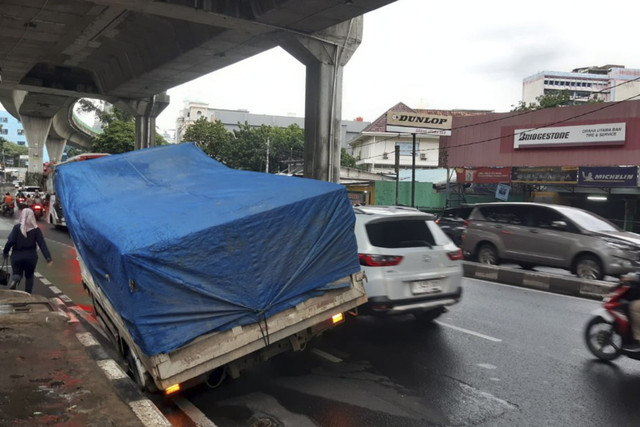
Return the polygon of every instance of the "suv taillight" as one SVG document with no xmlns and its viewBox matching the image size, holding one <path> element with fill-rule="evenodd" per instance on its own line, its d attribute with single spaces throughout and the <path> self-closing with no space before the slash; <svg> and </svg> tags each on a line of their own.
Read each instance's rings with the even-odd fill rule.
<svg viewBox="0 0 640 427">
<path fill-rule="evenodd" d="M 402 256 L 377 255 L 367 254 L 358 254 L 359 258 L 360 265 L 368 266 L 372 267 L 385 266 L 392 266 L 400 264 L 403 258 Z"/>
<path fill-rule="evenodd" d="M 464 220 L 463 222 L 463 226 L 466 228 L 467 226 L 468 228 L 469 222 L 468 220 Z"/>
<path fill-rule="evenodd" d="M 454 261 L 457 260 L 462 260 L 463 258 L 462 250 L 461 249 L 457 249 L 459 250 L 448 252 L 447 253 L 447 257 L 448 255 L 449 259 Z"/>
</svg>

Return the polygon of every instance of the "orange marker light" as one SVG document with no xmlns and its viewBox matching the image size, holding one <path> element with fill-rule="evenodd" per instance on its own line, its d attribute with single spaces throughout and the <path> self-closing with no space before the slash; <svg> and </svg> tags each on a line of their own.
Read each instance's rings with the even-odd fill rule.
<svg viewBox="0 0 640 427">
<path fill-rule="evenodd" d="M 165 395 L 169 395 L 177 392 L 181 390 L 180 384 L 175 384 L 165 389 Z"/>
<path fill-rule="evenodd" d="M 333 316 L 332 317 L 332 322 L 335 324 L 340 322 L 344 320 L 344 317 L 342 313 L 340 313 Z"/>
</svg>

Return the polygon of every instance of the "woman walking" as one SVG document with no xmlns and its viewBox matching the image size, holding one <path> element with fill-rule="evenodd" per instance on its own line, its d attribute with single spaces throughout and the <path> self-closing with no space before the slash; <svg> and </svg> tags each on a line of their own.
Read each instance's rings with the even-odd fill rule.
<svg viewBox="0 0 640 427">
<path fill-rule="evenodd" d="M 31 209 L 26 208 L 21 211 L 19 219 L 19 223 L 14 226 L 8 237 L 8 240 L 4 248 L 3 255 L 5 259 L 9 256 L 9 251 L 13 248 L 11 255 L 12 276 L 10 289 L 15 289 L 24 275 L 25 279 L 25 288 L 26 292 L 31 293 L 33 288 L 34 274 L 38 258 L 36 246 L 39 246 L 42 253 L 50 266 L 52 262 L 50 253 L 44 239 L 42 232 L 37 225 L 34 213 Z"/>
</svg>

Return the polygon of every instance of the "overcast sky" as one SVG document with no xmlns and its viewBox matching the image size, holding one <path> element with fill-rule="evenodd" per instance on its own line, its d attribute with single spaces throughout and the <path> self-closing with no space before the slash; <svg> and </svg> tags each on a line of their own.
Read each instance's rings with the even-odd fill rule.
<svg viewBox="0 0 640 427">
<path fill-rule="evenodd" d="M 570 71 L 575 68 L 594 65 L 617 64 L 640 69 L 638 20 L 640 1 L 624 0 L 613 3 L 589 0 L 578 2 L 541 0 L 526 3 L 510 0 L 465 0 L 451 1 L 397 0 L 396 2 L 365 15 L 363 41 L 344 70 L 342 119 L 353 119 L 359 116 L 371 122 L 399 101 L 413 108 L 452 109 L 475 109 L 508 111 L 522 99 L 522 79 L 540 71 Z M 206 101 L 211 108 L 244 109 L 257 114 L 304 116 L 305 69 L 301 64 L 282 49 L 276 48 L 170 90 L 171 104 L 159 117 L 157 123 L 161 129 L 174 129 L 177 115 L 185 100 Z"/>
</svg>

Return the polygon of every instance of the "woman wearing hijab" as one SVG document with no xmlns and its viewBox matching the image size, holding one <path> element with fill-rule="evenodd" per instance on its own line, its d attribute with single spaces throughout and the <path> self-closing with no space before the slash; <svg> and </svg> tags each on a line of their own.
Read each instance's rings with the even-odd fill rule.
<svg viewBox="0 0 640 427">
<path fill-rule="evenodd" d="M 4 248 L 3 255 L 5 259 L 9 256 L 9 251 L 13 248 L 11 255 L 11 264 L 13 273 L 11 279 L 11 289 L 15 289 L 21 280 L 23 275 L 25 276 L 25 288 L 26 292 L 31 293 L 33 288 L 34 274 L 38 258 L 36 246 L 39 246 L 42 253 L 50 266 L 52 262 L 50 253 L 44 239 L 42 232 L 37 225 L 34 213 L 31 209 L 26 208 L 21 211 L 19 219 L 19 223 L 14 226 L 8 237 L 8 240 Z"/>
</svg>

